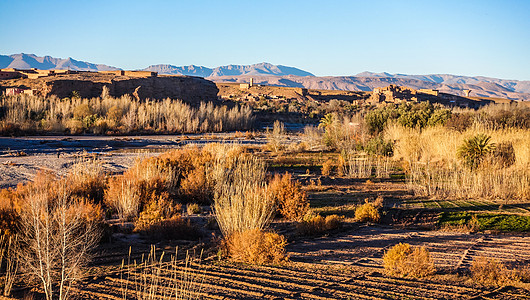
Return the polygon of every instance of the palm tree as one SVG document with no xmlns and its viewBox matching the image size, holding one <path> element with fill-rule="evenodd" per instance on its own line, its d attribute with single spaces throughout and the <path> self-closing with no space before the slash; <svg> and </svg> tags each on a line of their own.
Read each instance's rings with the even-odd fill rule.
<svg viewBox="0 0 530 300">
<path fill-rule="evenodd" d="M 318 127 L 321 128 L 326 128 L 333 123 L 334 119 L 334 115 L 332 113 L 328 113 L 322 118 L 321 119 Z"/>
<path fill-rule="evenodd" d="M 490 143 L 491 137 L 485 134 L 478 134 L 475 136 L 465 140 L 463 144 L 458 148 L 457 153 L 458 157 L 463 160 L 464 164 L 473 170 L 477 168 L 488 154 L 492 152 L 495 146 L 493 143 Z"/>
</svg>

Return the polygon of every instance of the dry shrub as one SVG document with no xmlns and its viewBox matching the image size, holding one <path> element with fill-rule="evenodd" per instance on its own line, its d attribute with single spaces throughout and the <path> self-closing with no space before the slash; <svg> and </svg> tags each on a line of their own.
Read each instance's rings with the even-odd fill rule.
<svg viewBox="0 0 530 300">
<path fill-rule="evenodd" d="M 10 189 L 2 189 L 0 192 L 0 230 L 2 233 L 2 235 L 10 236 L 17 232 L 19 227 L 20 217 L 19 212 L 20 214 L 19 199 L 19 195 L 16 190 Z"/>
<path fill-rule="evenodd" d="M 172 201 L 167 193 L 161 193 L 161 195 L 153 194 L 151 199 L 140 213 L 138 218 L 135 222 L 135 230 L 140 231 L 145 229 L 156 223 L 160 222 L 163 220 L 176 216 L 180 216 L 182 208 L 181 205 Z"/>
<path fill-rule="evenodd" d="M 370 222 L 375 223 L 379 222 L 380 218 L 380 214 L 376 205 L 367 201 L 365 203 L 357 207 L 355 211 L 355 221 L 360 222 Z"/>
<path fill-rule="evenodd" d="M 191 203 L 187 205 L 187 212 L 189 215 L 196 214 L 200 214 L 201 212 L 201 207 L 196 203 Z"/>
<path fill-rule="evenodd" d="M 181 181 L 180 190 L 183 197 L 185 201 L 202 203 L 203 204 L 207 204 L 211 202 L 212 196 L 212 185 L 209 181 L 207 176 L 206 171 L 204 166 L 199 166 L 194 169 L 189 171 Z"/>
<path fill-rule="evenodd" d="M 340 228 L 344 219 L 344 217 L 343 216 L 333 215 L 327 215 L 325 219 L 325 229 L 328 230 L 334 230 Z"/>
<path fill-rule="evenodd" d="M 70 287 L 83 276 L 82 271 L 89 259 L 91 250 L 96 246 L 100 236 L 101 214 L 99 206 L 91 204 L 71 194 L 66 180 L 58 180 L 54 182 L 36 181 L 27 185 L 24 194 L 21 207 L 20 254 L 23 271 L 31 278 L 37 280 L 41 283 L 47 299 L 54 299 L 56 294 L 61 299 L 67 299 L 71 292 Z"/>
<path fill-rule="evenodd" d="M 313 215 L 309 214 L 304 218 L 306 219 L 297 224 L 297 230 L 300 234 L 305 235 L 317 235 L 322 234 L 328 231 L 337 229 L 341 227 L 344 217 L 336 215 L 330 215 L 325 218 L 319 215 Z"/>
<path fill-rule="evenodd" d="M 497 145 L 494 149 L 491 158 L 491 164 L 501 168 L 511 167 L 515 162 L 516 159 L 513 144 L 510 142 L 502 142 Z"/>
<path fill-rule="evenodd" d="M 100 161 L 94 158 L 89 158 L 78 161 L 69 168 L 66 178 L 73 195 L 80 197 L 85 198 L 97 203 L 102 203 L 104 198 L 104 193 L 106 186 L 106 181 L 105 174 L 103 171 L 102 165 Z"/>
<path fill-rule="evenodd" d="M 135 182 L 131 179 L 124 175 L 120 175 L 109 179 L 107 190 L 105 192 L 105 204 L 110 207 L 116 210 L 120 219 L 129 219 L 137 216 L 140 206 L 140 197 L 138 189 Z"/>
<path fill-rule="evenodd" d="M 306 194 L 301 188 L 301 184 L 297 181 L 292 180 L 292 175 L 286 172 L 283 176 L 276 174 L 268 186 L 268 191 L 278 208 L 278 212 L 285 218 L 289 220 L 298 221 L 302 219 L 309 209 L 309 202 Z"/>
<path fill-rule="evenodd" d="M 322 164 L 321 172 L 323 176 L 329 176 L 333 174 L 335 167 L 332 160 L 330 159 L 329 159 Z"/>
<path fill-rule="evenodd" d="M 472 262 L 470 269 L 472 278 L 476 282 L 487 285 L 504 285 L 514 280 L 514 274 L 501 262 L 493 258 L 480 257 L 476 257 Z"/>
<path fill-rule="evenodd" d="M 433 274 L 435 272 L 435 268 L 430 256 L 429 251 L 424 247 L 413 247 L 409 244 L 403 243 L 399 243 L 386 252 L 383 257 L 383 263 L 386 273 L 392 276 L 411 277 L 418 278 Z"/>
<path fill-rule="evenodd" d="M 155 220 L 153 211 L 159 210 L 155 206 L 169 201 L 171 205 L 178 206 L 178 202 L 185 203 L 190 202 L 208 204 L 213 200 L 216 179 L 212 165 L 215 165 L 217 161 L 222 159 L 226 163 L 222 166 L 228 170 L 232 169 L 232 161 L 243 153 L 242 147 L 230 145 L 210 144 L 205 146 L 202 150 L 197 147 L 191 147 L 167 152 L 155 157 L 151 157 L 136 161 L 136 163 L 122 175 L 116 176 L 110 179 L 105 194 L 105 203 L 116 210 L 120 218 L 133 218 L 148 208 L 148 210 L 140 223 L 150 224 L 151 220 Z M 161 197 L 166 200 L 160 202 Z M 164 219 L 172 216 L 163 216 Z"/>
<path fill-rule="evenodd" d="M 0 283 L 2 287 L 2 295 L 6 297 L 10 296 L 12 288 L 17 279 L 18 275 L 19 263 L 18 257 L 19 245 L 19 235 L 11 233 L 6 233 L 0 229 Z"/>
<path fill-rule="evenodd" d="M 228 255 L 233 261 L 260 265 L 265 264 L 277 264 L 287 260 L 285 248 L 287 243 L 285 238 L 282 236 L 272 232 L 267 232 L 257 229 L 251 229 L 239 233 L 235 233 L 225 240 L 225 245 Z"/>
</svg>

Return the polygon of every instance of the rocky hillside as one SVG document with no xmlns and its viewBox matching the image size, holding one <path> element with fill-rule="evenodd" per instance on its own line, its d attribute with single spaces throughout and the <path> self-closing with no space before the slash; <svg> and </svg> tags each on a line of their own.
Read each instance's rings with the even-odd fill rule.
<svg viewBox="0 0 530 300">
<path fill-rule="evenodd" d="M 176 76 L 140 77 L 117 76 L 112 74 L 92 73 L 80 73 L 78 74 L 73 74 L 44 77 L 36 79 L 20 79 L 4 80 L 0 81 L 0 90 L 4 87 L 9 87 L 22 86 L 37 90 L 38 93 L 44 96 L 55 95 L 61 98 L 72 96 L 72 91 L 78 92 L 80 96 L 88 98 L 100 96 L 104 85 L 108 87 L 111 96 L 118 97 L 127 94 L 136 95 L 141 99 L 163 99 L 167 98 L 180 99 L 188 103 L 193 104 L 203 101 L 216 101 L 218 90 L 216 86 L 213 82 L 198 77 Z"/>
</svg>

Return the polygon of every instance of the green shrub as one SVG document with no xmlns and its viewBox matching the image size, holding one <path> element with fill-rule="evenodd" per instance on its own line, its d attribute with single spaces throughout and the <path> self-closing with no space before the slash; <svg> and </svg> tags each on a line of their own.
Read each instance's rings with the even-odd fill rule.
<svg viewBox="0 0 530 300">
<path fill-rule="evenodd" d="M 438 109 L 433 112 L 430 117 L 427 123 L 427 126 L 445 125 L 452 115 L 451 111 L 447 109 Z"/>
<path fill-rule="evenodd" d="M 366 152 L 378 155 L 390 157 L 393 156 L 394 150 L 394 145 L 392 141 L 388 141 L 383 139 L 384 138 L 380 135 L 377 136 L 369 140 L 368 141 L 365 146 L 365 150 Z"/>
<path fill-rule="evenodd" d="M 389 106 L 378 108 L 374 110 L 369 111 L 365 116 L 365 120 L 368 130 L 370 134 L 375 134 L 379 133 L 383 131 L 386 125 L 388 120 L 392 118 L 397 113 L 393 107 Z"/>
</svg>

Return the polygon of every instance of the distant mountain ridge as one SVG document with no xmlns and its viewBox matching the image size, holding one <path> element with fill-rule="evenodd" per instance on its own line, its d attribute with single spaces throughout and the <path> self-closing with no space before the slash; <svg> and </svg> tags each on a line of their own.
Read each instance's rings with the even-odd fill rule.
<svg viewBox="0 0 530 300">
<path fill-rule="evenodd" d="M 76 60 L 72 58 L 63 59 L 61 58 L 56 58 L 49 56 L 40 57 L 33 54 L 28 54 L 20 53 L 22 54 L 4 55 L 0 55 L 0 68 L 10 68 L 27 69 L 34 68 L 46 70 L 55 69 L 65 69 L 81 71 L 102 71 L 121 70 L 118 68 L 101 64 L 95 64 Z"/>
<path fill-rule="evenodd" d="M 142 71 L 154 71 L 160 74 L 173 75 L 182 75 L 208 77 L 231 76 L 244 76 L 248 75 L 261 76 L 265 75 L 284 76 L 290 75 L 301 76 L 315 76 L 311 73 L 297 68 L 279 65 L 275 65 L 268 63 L 258 63 L 260 64 L 246 65 L 230 65 L 213 68 L 209 68 L 201 66 L 197 66 L 193 65 L 180 67 L 171 65 L 152 65 Z"/>
<path fill-rule="evenodd" d="M 530 93 L 519 92 L 513 88 L 509 88 L 493 82 L 456 83 L 452 84 L 439 83 L 411 78 L 387 77 L 368 77 L 346 76 L 307 77 L 293 76 L 222 76 L 218 77 L 210 77 L 207 79 L 217 82 L 248 82 L 252 77 L 255 84 L 269 85 L 291 87 L 298 87 L 311 89 L 330 90 L 365 91 L 372 91 L 374 88 L 385 87 L 391 84 L 402 86 L 406 86 L 415 89 L 436 89 L 442 92 L 457 95 L 464 96 L 463 90 L 468 89 L 472 90 L 471 96 L 502 98 L 506 98 L 516 100 L 530 100 Z M 520 85 L 524 90 L 524 85 Z"/>
<path fill-rule="evenodd" d="M 471 84 L 488 83 L 500 85 L 512 92 L 526 93 L 530 93 L 530 81 L 525 81 L 501 79 L 481 76 L 467 76 L 444 74 L 414 75 L 382 73 L 363 72 L 354 76 L 358 77 L 390 78 L 412 79 L 440 84 L 452 85 L 459 84 Z"/>
<path fill-rule="evenodd" d="M 472 96 L 507 98 L 518 100 L 530 100 L 530 81 L 509 80 L 480 76 L 465 76 L 445 74 L 414 75 L 364 72 L 351 76 L 332 76 L 318 77 L 311 73 L 294 67 L 275 65 L 268 63 L 261 63 L 250 65 L 230 65 L 213 68 L 193 65 L 187 66 L 177 66 L 166 64 L 152 65 L 142 70 L 158 72 L 159 74 L 195 76 L 202 77 L 215 82 L 248 82 L 252 76 L 258 84 L 292 87 L 302 87 L 312 89 L 323 89 L 361 91 L 370 91 L 374 88 L 386 86 L 393 84 L 410 87 L 416 89 L 437 89 L 443 92 L 459 95 L 463 95 L 462 89 L 472 89 Z M 0 68 L 14 68 L 27 69 L 31 68 L 46 69 L 65 69 L 85 71 L 96 71 L 121 70 L 119 68 L 101 64 L 95 64 L 69 58 L 65 59 L 48 56 L 40 57 L 33 54 L 0 55 Z"/>
</svg>

